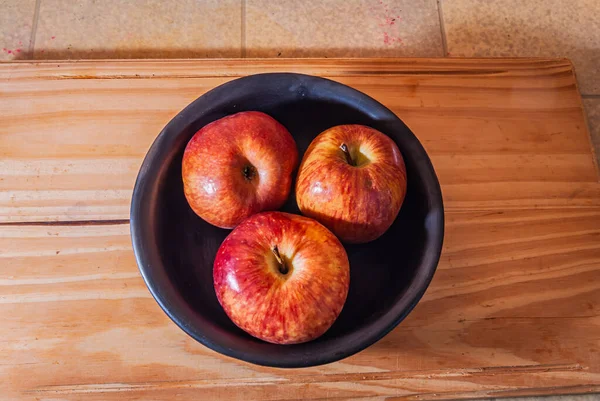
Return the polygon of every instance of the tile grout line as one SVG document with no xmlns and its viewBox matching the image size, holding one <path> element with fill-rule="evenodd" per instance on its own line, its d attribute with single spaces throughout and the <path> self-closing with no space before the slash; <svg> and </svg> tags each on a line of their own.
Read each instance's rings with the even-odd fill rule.
<svg viewBox="0 0 600 401">
<path fill-rule="evenodd" d="M 584 99 L 595 99 L 600 98 L 600 94 L 581 94 L 581 97 Z"/>
<path fill-rule="evenodd" d="M 246 58 L 246 0 L 241 0 L 241 56 L 242 58 Z"/>
<path fill-rule="evenodd" d="M 447 57 L 449 53 L 448 54 L 448 49 L 446 33 L 442 9 L 442 0 L 437 0 L 438 18 L 439 16 L 440 31 L 442 43 L 443 51 L 443 57 Z"/>
<path fill-rule="evenodd" d="M 28 52 L 32 60 L 34 57 L 35 40 L 36 36 L 40 10 L 41 4 L 41 0 L 36 0 L 32 24 L 32 29 L 29 44 Z"/>
</svg>

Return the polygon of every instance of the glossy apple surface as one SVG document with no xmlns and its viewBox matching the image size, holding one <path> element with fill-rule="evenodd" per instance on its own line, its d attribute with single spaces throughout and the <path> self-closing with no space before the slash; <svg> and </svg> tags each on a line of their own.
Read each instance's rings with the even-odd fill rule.
<svg viewBox="0 0 600 401">
<path fill-rule="evenodd" d="M 371 241 L 382 235 L 391 225 L 397 216 L 405 197 L 407 185 L 406 169 L 402 155 L 394 141 L 382 133 L 370 127 L 359 125 L 341 125 L 329 129 L 321 133 L 313 140 L 305 154 L 300 166 L 296 186 L 296 199 L 302 214 L 316 219 L 328 228 L 344 242 L 351 243 L 363 243 Z"/>
<path fill-rule="evenodd" d="M 327 331 L 341 312 L 347 296 L 349 287 L 349 262 L 346 252 L 339 240 L 321 224 L 306 217 L 279 212 L 267 212 L 254 215 L 237 226 L 223 242 L 216 255 L 213 273 L 215 290 L 220 303 L 231 320 L 239 327 L 253 336 L 268 342 L 279 344 L 293 344 L 313 340 Z"/>
<path fill-rule="evenodd" d="M 277 209 L 283 205 L 290 193 L 292 181 L 292 174 L 298 162 L 298 154 L 295 141 L 286 128 L 271 117 L 262 112 L 242 112 L 219 119 L 207 125 L 198 131 L 189 142 L 184 153 L 182 167 L 182 174 L 185 196 L 192 210 L 205 221 L 222 228 L 232 228 L 248 217 L 258 212 Z"/>
</svg>

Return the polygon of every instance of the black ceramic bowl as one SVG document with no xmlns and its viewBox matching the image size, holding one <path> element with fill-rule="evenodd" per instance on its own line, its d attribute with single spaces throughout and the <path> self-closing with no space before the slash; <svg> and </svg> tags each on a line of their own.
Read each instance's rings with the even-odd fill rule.
<svg viewBox="0 0 600 401">
<path fill-rule="evenodd" d="M 376 342 L 400 323 L 414 307 L 424 293 L 434 274 L 442 247 L 444 219 L 441 191 L 435 172 L 424 149 L 406 125 L 387 108 L 361 92 L 327 79 L 299 74 L 276 73 L 249 76 L 226 83 L 206 93 L 180 112 L 160 133 L 145 158 L 136 181 L 131 208 L 131 231 L 133 246 L 140 271 L 153 296 L 170 318 L 193 338 L 217 352 L 256 364 L 279 367 L 304 367 L 332 362 L 349 356 Z M 396 142 L 404 157 L 407 169 L 408 185 L 407 195 L 399 215 L 389 230 L 379 240 L 366 244 L 345 246 L 350 260 L 351 276 L 349 295 L 340 316 L 328 332 L 314 341 L 295 345 L 274 345 L 251 337 L 233 324 L 218 303 L 213 286 L 212 269 L 217 249 L 230 231 L 211 226 L 195 215 L 187 204 L 183 191 L 181 173 L 182 156 L 187 142 L 203 126 L 226 115 L 249 110 L 263 111 L 286 126 L 295 139 L 301 156 L 315 137 L 326 128 L 341 124 L 365 124 L 386 133 Z M 282 210 L 299 214 L 293 193 Z"/>
</svg>

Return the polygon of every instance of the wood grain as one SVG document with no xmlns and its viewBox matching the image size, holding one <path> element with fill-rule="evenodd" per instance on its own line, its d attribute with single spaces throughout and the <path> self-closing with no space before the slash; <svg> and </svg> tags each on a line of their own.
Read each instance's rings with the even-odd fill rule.
<svg viewBox="0 0 600 401">
<path fill-rule="evenodd" d="M 564 60 L 426 60 L 368 59 L 364 60 L 249 60 L 65 62 L 0 64 L 0 244 L 0 398 L 58 400 L 156 399 L 293 400 L 309 399 L 420 400 L 461 399 L 540 394 L 600 392 L 600 190 L 571 64 Z M 255 366 L 221 356 L 196 343 L 169 320 L 149 294 L 136 268 L 129 236 L 128 213 L 130 192 L 143 155 L 164 124 L 191 100 L 218 84 L 248 73 L 284 70 L 323 75 L 360 89 L 384 103 L 405 120 L 428 149 L 442 183 L 447 210 L 447 230 L 440 266 L 423 300 L 400 326 L 367 350 L 338 363 L 298 370 L 279 370 Z"/>
<path fill-rule="evenodd" d="M 531 207 L 583 207 L 600 205 L 600 191 L 581 103 L 571 65 L 566 60 L 471 60 L 425 59 L 401 60 L 387 59 L 357 60 L 330 60 L 142 61 L 15 63 L 0 64 L 0 112 L 4 119 L 0 127 L 0 222 L 128 219 L 131 190 L 141 161 L 155 137 L 171 118 L 191 101 L 215 86 L 239 76 L 262 71 L 293 71 L 325 76 L 354 87 L 381 101 L 405 121 L 426 147 L 440 176 L 447 210 L 467 208 L 482 210 Z"/>
<path fill-rule="evenodd" d="M 0 313 L 3 350 L 0 365 L 11 390 L 18 394 L 57 399 L 106 399 L 117 395 L 122 399 L 170 398 L 176 394 L 189 398 L 200 394 L 208 399 L 316 399 L 328 397 L 406 397 L 419 395 L 419 399 L 462 398 L 502 395 L 537 388 L 539 393 L 600 389 L 600 268 L 600 208 L 493 212 L 455 212 L 449 214 L 445 248 L 435 280 L 413 313 L 395 330 L 371 348 L 341 362 L 320 367 L 292 371 L 263 368 L 222 357 L 190 339 L 166 317 L 149 294 L 138 273 L 132 253 L 127 223 L 107 226 L 5 226 L 0 228 L 0 250 L 2 269 L 0 276 Z"/>
</svg>

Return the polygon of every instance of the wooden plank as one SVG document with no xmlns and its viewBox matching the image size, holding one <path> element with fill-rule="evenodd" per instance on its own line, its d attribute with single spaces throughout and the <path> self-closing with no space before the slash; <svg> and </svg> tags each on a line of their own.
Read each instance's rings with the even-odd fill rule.
<svg viewBox="0 0 600 401">
<path fill-rule="evenodd" d="M 0 393 L 4 398 L 73 399 L 198 399 L 391 399 L 406 400 L 465 399 L 519 395 L 600 392 L 600 189 L 571 64 L 565 60 L 531 59 L 398 59 L 314 60 L 219 60 L 32 62 L 0 63 L 0 254 Z M 139 276 L 131 250 L 128 221 L 129 197 L 141 160 L 157 133 L 181 108 L 212 87 L 248 73 L 290 71 L 325 76 L 360 89 L 388 106 L 409 125 L 430 153 L 443 187 L 447 216 L 447 233 L 439 269 L 423 300 L 400 326 L 371 348 L 336 364 L 293 371 L 262 368 L 221 356 L 191 340 L 162 313 Z"/>
<path fill-rule="evenodd" d="M 600 206 L 600 188 L 572 67 L 568 60 L 526 59 L 499 60 L 409 59 L 315 60 L 219 60 L 42 62 L 0 63 L 0 112 L 4 119 L 0 127 L 0 222 L 110 220 L 128 219 L 131 189 L 143 156 L 162 127 L 180 110 L 207 90 L 236 77 L 259 72 L 291 71 L 325 76 L 356 88 L 372 96 L 390 108 L 408 124 L 426 147 L 440 177 L 447 209 L 503 210 L 508 209 Z"/>
<path fill-rule="evenodd" d="M 259 367 L 219 355 L 195 342 L 173 324 L 150 296 L 138 272 L 131 249 L 128 224 L 98 225 L 13 225 L 0 227 L 0 376 L 6 393 L 18 398 L 103 400 L 117 397 L 121 400 L 191 398 L 239 400 L 254 399 L 366 399 L 431 400 L 600 391 L 600 207 L 583 208 L 489 211 L 458 211 L 448 213 L 446 241 L 438 272 L 424 298 L 402 324 L 374 346 L 350 358 L 334 364 L 298 370 L 284 370 Z"/>
<path fill-rule="evenodd" d="M 466 70 L 475 72 L 482 77 L 505 74 L 507 70 L 518 71 L 517 75 L 523 77 L 536 76 L 540 70 L 550 70 L 567 78 L 574 67 L 569 59 L 551 58 L 421 58 L 334 58 L 330 59 L 316 58 L 279 58 L 275 59 L 257 58 L 245 58 L 243 59 L 219 59 L 119 60 L 92 60 L 30 61 L 22 60 L 0 63 L 0 79 L 120 79 L 133 78 L 142 79 L 150 77 L 157 78 L 182 77 L 189 78 L 226 77 L 262 73 L 286 71 L 309 74 L 319 71 L 322 75 L 337 76 L 391 75 L 399 73 L 418 76 L 438 74 L 451 75 L 462 75 Z M 535 82 L 529 81 L 529 85 L 535 87 Z"/>
</svg>

